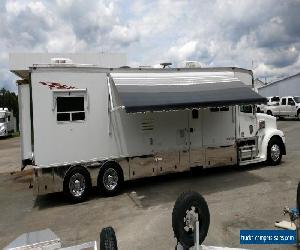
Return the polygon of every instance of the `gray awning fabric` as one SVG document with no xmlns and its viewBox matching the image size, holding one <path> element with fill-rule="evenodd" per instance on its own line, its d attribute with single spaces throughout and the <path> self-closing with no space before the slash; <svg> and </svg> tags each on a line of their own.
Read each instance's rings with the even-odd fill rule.
<svg viewBox="0 0 300 250">
<path fill-rule="evenodd" d="M 248 104 L 263 103 L 267 100 L 255 92 L 248 86 L 233 76 L 233 72 L 181 72 L 179 73 L 115 73 L 111 74 L 112 81 L 116 87 L 121 103 L 125 108 L 126 112 L 130 113 L 135 112 L 170 110 L 207 107 L 226 106 L 240 104 Z"/>
</svg>

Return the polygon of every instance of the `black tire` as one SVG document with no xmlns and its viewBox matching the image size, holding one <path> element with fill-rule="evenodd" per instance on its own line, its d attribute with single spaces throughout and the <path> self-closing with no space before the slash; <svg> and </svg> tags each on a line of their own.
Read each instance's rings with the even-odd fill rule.
<svg viewBox="0 0 300 250">
<path fill-rule="evenodd" d="M 259 107 L 257 109 L 257 113 L 261 113 L 261 111 Z"/>
<path fill-rule="evenodd" d="M 198 214 L 199 226 L 199 240 L 200 244 L 203 242 L 207 235 L 210 222 L 210 215 L 208 207 L 206 202 L 204 198 L 197 192 L 189 191 L 190 192 L 185 192 L 180 195 L 176 201 L 173 209 L 172 216 L 172 225 L 175 236 L 184 248 L 191 248 L 194 244 L 194 231 L 196 231 L 191 228 L 187 229 L 187 219 L 186 221 L 187 212 L 192 210 L 192 207 L 194 207 L 194 213 Z"/>
<path fill-rule="evenodd" d="M 64 179 L 64 192 L 71 201 L 77 203 L 86 200 L 90 192 L 91 188 L 91 182 L 89 174 L 87 170 L 86 170 L 82 167 L 76 166 L 71 169 L 66 175 Z M 79 184 L 78 183 L 78 182 L 75 181 L 79 181 Z M 77 185 L 79 185 L 79 186 L 80 187 L 76 186 Z M 74 187 L 74 189 L 71 188 Z M 76 191 L 77 188 L 77 193 Z"/>
<path fill-rule="evenodd" d="M 105 227 L 107 228 L 103 228 L 100 234 L 100 250 L 116 250 L 118 249 L 116 236 L 115 233 L 114 229 L 111 227 Z"/>
<path fill-rule="evenodd" d="M 275 137 L 272 137 L 269 142 L 268 144 L 267 153 L 267 160 L 270 165 L 276 165 L 280 164 L 282 158 L 283 150 L 282 141 L 279 139 Z M 277 156 L 272 156 L 273 147 L 275 147 L 275 150 L 279 150 L 279 155 Z"/>
<path fill-rule="evenodd" d="M 121 168 L 117 163 L 113 162 L 109 162 L 105 164 L 101 168 L 98 176 L 97 185 L 100 192 L 107 196 L 113 196 L 119 193 L 120 190 L 123 185 L 124 179 L 123 172 Z M 115 182 L 115 186 L 114 184 L 110 185 L 110 188 L 108 187 L 109 185 L 107 182 L 105 184 L 105 180 L 110 177 L 111 177 L 113 182 Z"/>
<path fill-rule="evenodd" d="M 297 117 L 299 121 L 300 119 L 300 110 L 297 111 Z"/>
<path fill-rule="evenodd" d="M 269 110 L 266 112 L 267 114 L 272 116 L 272 112 Z"/>
</svg>

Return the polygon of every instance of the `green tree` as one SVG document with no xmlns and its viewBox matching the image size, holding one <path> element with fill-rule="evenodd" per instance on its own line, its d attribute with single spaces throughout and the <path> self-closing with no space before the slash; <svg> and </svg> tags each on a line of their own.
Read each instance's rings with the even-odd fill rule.
<svg viewBox="0 0 300 250">
<path fill-rule="evenodd" d="M 17 128 L 18 130 L 19 121 L 19 117 L 18 100 L 18 96 L 13 92 L 11 92 L 3 88 L 0 91 L 0 107 L 5 108 L 7 108 L 14 113 L 14 116 L 16 116 Z"/>
</svg>

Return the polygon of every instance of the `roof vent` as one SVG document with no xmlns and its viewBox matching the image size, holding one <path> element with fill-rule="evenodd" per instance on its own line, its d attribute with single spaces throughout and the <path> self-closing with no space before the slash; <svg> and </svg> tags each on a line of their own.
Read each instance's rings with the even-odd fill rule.
<svg viewBox="0 0 300 250">
<path fill-rule="evenodd" d="M 51 63 L 54 64 L 72 64 L 72 60 L 68 58 L 51 58 Z"/>
<path fill-rule="evenodd" d="M 184 67 L 187 68 L 201 68 L 201 66 L 202 66 L 200 62 L 196 61 L 185 61 L 184 63 Z"/>
</svg>

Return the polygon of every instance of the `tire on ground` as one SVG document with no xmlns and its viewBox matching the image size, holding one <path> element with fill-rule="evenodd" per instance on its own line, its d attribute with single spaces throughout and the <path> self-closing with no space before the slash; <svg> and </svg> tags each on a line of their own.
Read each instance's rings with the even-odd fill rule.
<svg viewBox="0 0 300 250">
<path fill-rule="evenodd" d="M 267 153 L 267 160 L 270 165 L 276 165 L 280 164 L 282 158 L 283 150 L 283 143 L 280 139 L 276 137 L 272 137 L 269 142 L 268 144 Z M 279 157 L 277 158 L 273 158 L 271 154 L 272 148 L 273 147 L 279 149 Z"/>
<path fill-rule="evenodd" d="M 267 112 L 268 115 L 272 115 L 272 113 L 269 109 Z"/>
<path fill-rule="evenodd" d="M 67 172 L 67 173 L 64 179 L 63 188 L 64 192 L 67 196 L 72 202 L 81 202 L 87 199 L 91 189 L 91 181 L 90 176 L 87 170 L 80 166 L 76 166 Z M 71 188 L 73 187 L 74 189 Z"/>
<path fill-rule="evenodd" d="M 100 250 L 116 250 L 118 249 L 117 245 L 117 241 L 114 229 L 111 227 L 106 227 L 101 230 L 100 237 Z"/>
<path fill-rule="evenodd" d="M 204 198 L 197 192 L 189 191 L 190 192 L 185 192 L 180 195 L 176 201 L 173 209 L 172 216 L 172 225 L 175 236 L 184 248 L 189 248 L 194 245 L 194 236 L 195 230 L 189 230 L 188 232 L 186 228 L 187 224 L 186 215 L 187 217 L 187 211 L 191 210 L 194 206 L 194 211 L 198 214 L 199 226 L 199 240 L 200 244 L 203 242 L 207 235 L 210 222 L 210 215 L 208 207 L 206 202 Z"/>
<path fill-rule="evenodd" d="M 101 168 L 98 177 L 97 182 L 97 186 L 100 192 L 107 196 L 113 196 L 117 194 L 118 194 L 122 187 L 124 181 L 124 177 L 123 172 L 120 166 L 115 162 L 106 162 Z"/>
</svg>

